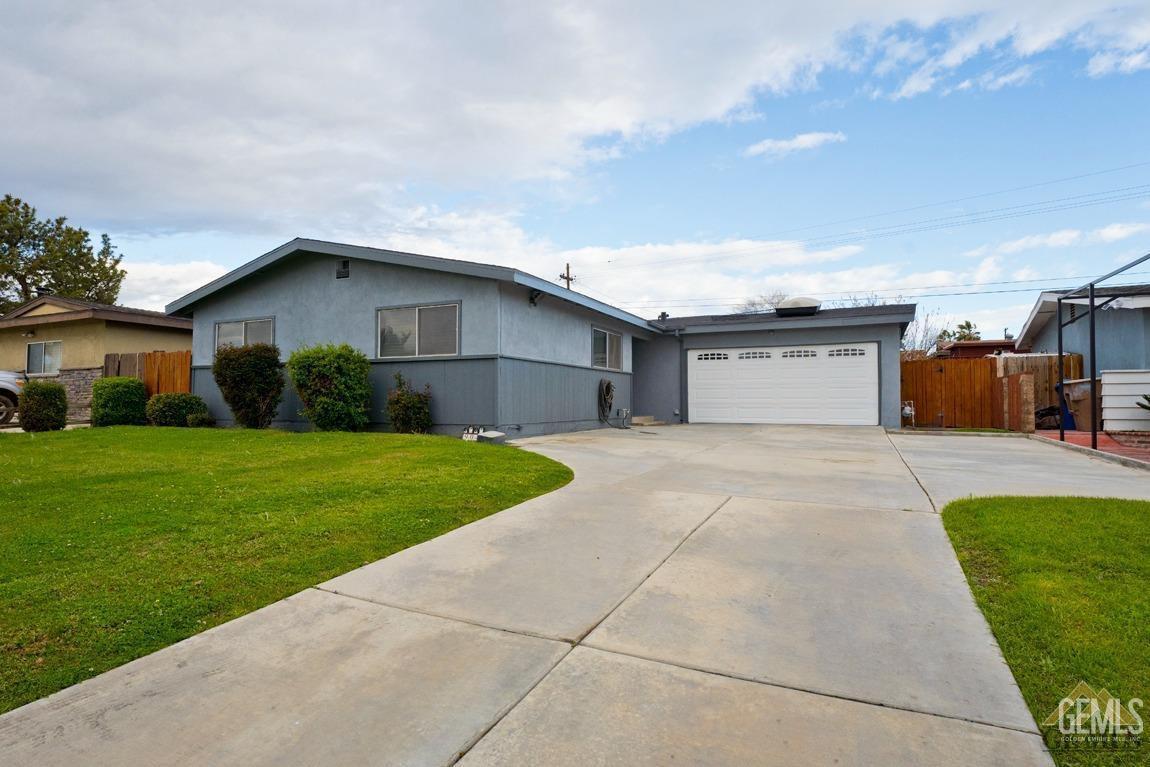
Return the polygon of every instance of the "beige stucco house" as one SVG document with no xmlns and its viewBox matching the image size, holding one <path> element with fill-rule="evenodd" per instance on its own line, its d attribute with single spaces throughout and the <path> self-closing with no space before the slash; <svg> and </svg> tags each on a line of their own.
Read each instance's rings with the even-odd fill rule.
<svg viewBox="0 0 1150 767">
<path fill-rule="evenodd" d="M 192 320 L 167 316 L 163 313 L 52 296 L 43 296 L 23 304 L 0 318 L 0 369 L 26 373 L 31 378 L 47 378 L 59 380 L 68 389 L 70 413 L 73 417 L 85 417 L 90 399 L 92 381 L 102 376 L 106 354 L 190 350 L 192 343 Z"/>
</svg>

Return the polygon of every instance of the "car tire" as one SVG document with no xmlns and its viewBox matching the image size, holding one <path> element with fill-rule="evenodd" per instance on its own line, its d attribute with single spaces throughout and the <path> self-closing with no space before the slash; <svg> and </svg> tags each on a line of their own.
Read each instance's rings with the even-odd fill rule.
<svg viewBox="0 0 1150 767">
<path fill-rule="evenodd" d="M 6 393 L 0 393 L 0 425 L 5 425 L 11 422 L 16 412 L 17 403 L 11 396 Z"/>
</svg>

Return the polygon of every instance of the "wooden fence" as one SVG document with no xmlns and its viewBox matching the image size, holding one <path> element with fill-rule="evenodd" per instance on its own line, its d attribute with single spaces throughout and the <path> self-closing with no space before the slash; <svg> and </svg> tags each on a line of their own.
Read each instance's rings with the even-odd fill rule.
<svg viewBox="0 0 1150 767">
<path fill-rule="evenodd" d="M 914 402 L 916 426 L 987 428 L 1003 428 L 1002 387 L 998 379 L 995 359 L 990 358 L 972 359 L 929 359 L 902 361 L 901 366 L 901 400 Z"/>
<path fill-rule="evenodd" d="M 191 392 L 191 351 L 166 352 L 162 351 L 149 352 L 105 355 L 104 368 L 104 376 L 122 376 L 135 377 L 144 381 L 149 396 L 159 393 L 180 392 Z"/>
<path fill-rule="evenodd" d="M 1057 404 L 1058 355 L 1003 355 L 971 359 L 938 359 L 904 360 L 901 364 L 901 401 L 914 403 L 916 426 L 966 428 L 1013 428 L 1026 431 L 1025 424 L 1032 422 L 1032 415 L 1025 412 Z M 1082 376 L 1082 355 L 1070 354 L 1065 358 L 1065 376 L 1069 380 Z M 1020 387 L 1034 390 L 1022 396 Z"/>
</svg>

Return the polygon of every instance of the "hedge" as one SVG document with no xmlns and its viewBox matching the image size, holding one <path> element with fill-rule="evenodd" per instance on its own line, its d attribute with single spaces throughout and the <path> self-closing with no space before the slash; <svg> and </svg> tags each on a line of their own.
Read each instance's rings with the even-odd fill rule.
<svg viewBox="0 0 1150 767">
<path fill-rule="evenodd" d="M 394 431 L 402 433 L 428 433 L 432 425 L 430 406 L 431 400 L 430 385 L 425 386 L 423 391 L 415 391 L 399 372 L 394 375 L 396 387 L 388 393 L 387 408 L 388 417 Z"/>
<path fill-rule="evenodd" d="M 21 428 L 26 432 L 40 432 L 64 429 L 67 421 L 67 397 L 65 387 L 57 382 L 32 380 L 25 384 L 19 396 L 19 420 Z"/>
<path fill-rule="evenodd" d="M 295 388 L 304 406 L 302 413 L 320 431 L 355 431 L 364 428 L 369 420 L 371 389 L 369 378 L 370 363 L 366 355 L 347 344 L 329 345 L 299 348 L 288 359 L 287 368 Z"/>
<path fill-rule="evenodd" d="M 148 421 L 146 410 L 148 401 L 147 391 L 144 382 L 134 377 L 106 377 L 93 381 L 92 392 L 91 413 L 93 426 L 133 425 L 146 425 Z"/>
<path fill-rule="evenodd" d="M 189 417 L 195 414 L 208 414 L 208 408 L 203 399 L 196 395 L 189 393 L 162 393 L 154 395 L 147 401 L 146 412 L 149 423 L 155 426 L 188 427 L 189 423 Z"/>
</svg>

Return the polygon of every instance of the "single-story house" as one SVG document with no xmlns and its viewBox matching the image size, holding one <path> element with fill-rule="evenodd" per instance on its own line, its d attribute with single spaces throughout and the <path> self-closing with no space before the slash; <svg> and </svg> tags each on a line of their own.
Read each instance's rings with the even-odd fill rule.
<svg viewBox="0 0 1150 767">
<path fill-rule="evenodd" d="M 1026 350 L 1018 348 L 1014 339 L 1008 338 L 1004 339 L 986 339 L 944 342 L 938 345 L 934 355 L 937 359 L 970 359 L 1006 353 L 1022 353 Z"/>
<path fill-rule="evenodd" d="M 1150 370 L 1150 284 L 1117 288 L 1103 286 L 1096 289 L 1096 306 L 1120 291 L 1123 295 L 1096 312 L 1096 344 L 1098 357 L 1096 370 L 1100 373 L 1105 370 Z M 1069 291 L 1045 291 L 1040 295 L 1015 343 L 1018 350 L 1028 349 L 1035 353 L 1058 353 L 1057 299 Z M 1083 354 L 1084 370 L 1090 370 L 1089 322 L 1086 317 L 1089 301 L 1084 296 L 1063 301 L 1063 321 L 1078 320 L 1063 329 L 1063 352 Z"/>
<path fill-rule="evenodd" d="M 88 418 L 92 382 L 103 374 L 105 354 L 157 351 L 181 351 L 191 349 L 193 324 L 187 319 L 169 316 L 164 313 L 47 295 L 26 302 L 0 317 L 0 369 L 26 373 L 28 377 L 58 380 L 68 391 L 70 419 Z"/>
<path fill-rule="evenodd" d="M 384 426 L 384 400 L 397 371 L 418 387 L 430 384 L 435 430 L 454 434 L 471 425 L 495 428 L 517 436 L 599 427 L 598 394 L 602 379 L 614 384 L 613 422 L 630 413 L 672 422 L 875 424 L 899 427 L 899 354 L 901 337 L 915 312 L 913 304 L 753 314 L 647 319 L 513 268 L 297 238 L 167 305 L 168 313 L 193 320 L 192 390 L 204 397 L 218 420 L 231 420 L 210 372 L 216 348 L 226 344 L 274 342 L 285 357 L 298 347 L 323 343 L 348 343 L 371 358 L 372 422 Z M 283 427 L 304 427 L 298 397 L 288 388 L 275 422 Z"/>
</svg>

